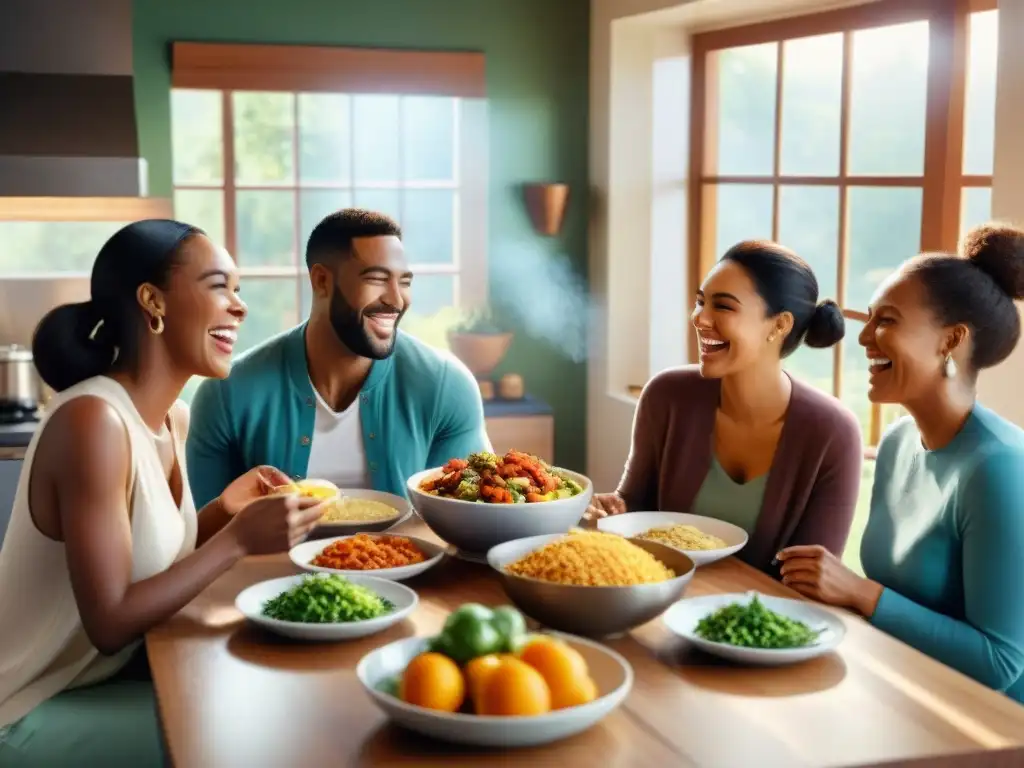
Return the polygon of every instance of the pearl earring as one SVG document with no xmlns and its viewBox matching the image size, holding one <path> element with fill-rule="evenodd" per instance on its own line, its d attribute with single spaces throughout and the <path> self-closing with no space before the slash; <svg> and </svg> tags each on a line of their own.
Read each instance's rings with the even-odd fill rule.
<svg viewBox="0 0 1024 768">
<path fill-rule="evenodd" d="M 955 378 L 957 371 L 957 367 L 955 362 L 953 359 L 951 354 L 947 354 L 944 363 L 943 370 L 945 377 L 950 379 Z"/>
</svg>

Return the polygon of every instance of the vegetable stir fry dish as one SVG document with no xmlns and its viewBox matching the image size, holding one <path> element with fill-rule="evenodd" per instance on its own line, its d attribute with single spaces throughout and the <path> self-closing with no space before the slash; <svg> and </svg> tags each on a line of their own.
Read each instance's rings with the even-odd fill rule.
<svg viewBox="0 0 1024 768">
<path fill-rule="evenodd" d="M 700 620 L 695 629 L 695 634 L 707 641 L 758 649 L 785 649 L 806 647 L 816 641 L 820 633 L 808 627 L 805 623 L 770 611 L 755 594 L 748 604 L 733 603 L 718 610 Z"/>
<path fill-rule="evenodd" d="M 324 624 L 362 621 L 377 618 L 393 611 L 395 607 L 392 603 L 366 587 L 358 585 L 339 575 L 324 576 L 307 576 L 302 582 L 265 603 L 262 610 L 264 616 L 281 621 Z"/>
<path fill-rule="evenodd" d="M 452 458 L 436 475 L 421 482 L 419 490 L 438 496 L 472 502 L 502 504 L 543 502 L 572 497 L 582 493 L 583 488 L 564 473 L 535 456 L 511 449 L 503 456 L 483 452 L 471 454 L 467 459 Z"/>
</svg>

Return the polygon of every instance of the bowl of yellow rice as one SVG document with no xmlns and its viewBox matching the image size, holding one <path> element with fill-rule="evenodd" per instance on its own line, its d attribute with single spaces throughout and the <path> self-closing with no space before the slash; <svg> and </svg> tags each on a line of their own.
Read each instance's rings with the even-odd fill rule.
<svg viewBox="0 0 1024 768">
<path fill-rule="evenodd" d="M 747 532 L 738 526 L 715 518 L 685 513 L 638 511 L 602 518 L 597 523 L 598 530 L 631 538 L 655 541 L 668 545 L 684 553 L 698 566 L 705 565 L 735 554 L 745 546 L 748 540 Z"/>
<path fill-rule="evenodd" d="M 323 511 L 320 521 L 310 534 L 310 539 L 342 536 L 365 532 L 380 532 L 398 525 L 408 519 L 413 514 L 409 501 L 394 494 L 368 489 L 341 489 L 328 480 L 304 479 L 274 489 L 275 494 L 295 493 L 320 500 Z"/>
<path fill-rule="evenodd" d="M 551 629 L 591 637 L 603 637 L 624 633 L 656 618 L 682 596 L 696 569 L 693 561 L 682 552 L 659 542 L 628 539 L 619 535 L 590 530 L 574 529 L 565 534 L 544 535 L 515 540 L 493 547 L 487 554 L 488 563 L 499 574 L 508 597 L 525 615 Z"/>
</svg>

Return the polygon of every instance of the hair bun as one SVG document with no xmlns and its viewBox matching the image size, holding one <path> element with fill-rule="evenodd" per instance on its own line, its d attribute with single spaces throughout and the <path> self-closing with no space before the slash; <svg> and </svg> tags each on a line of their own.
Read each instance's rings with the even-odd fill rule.
<svg viewBox="0 0 1024 768">
<path fill-rule="evenodd" d="M 845 321 L 841 309 L 837 303 L 830 299 L 824 299 L 817 304 L 809 322 L 804 342 L 808 347 L 817 348 L 825 348 L 833 346 L 845 336 Z"/>
<path fill-rule="evenodd" d="M 40 376 L 53 390 L 60 392 L 79 382 L 108 372 L 113 362 L 115 346 L 106 320 L 101 326 L 96 305 L 91 301 L 86 302 L 60 305 L 51 310 L 40 320 L 33 334 L 32 346 L 34 363 Z"/>
<path fill-rule="evenodd" d="M 989 275 L 1003 292 L 1013 299 L 1024 299 L 1024 230 L 1004 224 L 989 223 L 970 230 L 963 238 L 960 245 L 960 254 L 975 266 Z"/>
</svg>

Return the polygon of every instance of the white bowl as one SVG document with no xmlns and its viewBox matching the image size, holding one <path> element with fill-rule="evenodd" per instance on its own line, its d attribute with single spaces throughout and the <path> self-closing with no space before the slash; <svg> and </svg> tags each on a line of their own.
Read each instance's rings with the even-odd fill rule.
<svg viewBox="0 0 1024 768">
<path fill-rule="evenodd" d="M 360 660 L 356 668 L 357 677 L 375 703 L 397 724 L 421 734 L 445 741 L 482 747 L 514 748 L 542 745 L 575 735 L 590 728 L 619 706 L 631 691 L 634 677 L 632 668 L 621 655 L 598 643 L 559 633 L 550 633 L 563 639 L 584 656 L 599 692 L 599 698 L 582 705 L 533 716 L 486 716 L 458 713 L 447 713 L 406 703 L 378 688 L 384 683 L 400 674 L 414 657 L 427 649 L 429 639 L 416 637 L 399 640 L 370 652 Z"/>
<path fill-rule="evenodd" d="M 360 576 L 368 576 L 396 581 L 404 580 L 417 575 L 436 565 L 445 557 L 445 546 L 416 537 L 402 535 L 402 538 L 407 538 L 422 551 L 426 559 L 420 563 L 392 568 L 359 570 L 333 569 L 312 564 L 312 560 L 325 548 L 336 541 L 352 538 L 352 536 L 341 536 L 328 539 L 309 540 L 294 547 L 289 551 L 289 557 L 294 564 L 307 571 L 343 575 L 347 577 Z M 367 535 L 374 537 L 399 536 L 398 534 L 372 533 Z"/>
<path fill-rule="evenodd" d="M 407 482 L 407 491 L 412 504 L 418 514 L 437 536 L 465 553 L 484 555 L 494 546 L 510 541 L 537 535 L 563 533 L 578 525 L 588 506 L 593 493 L 593 485 L 588 478 L 577 473 L 561 470 L 583 488 L 583 492 L 573 497 L 545 502 L 510 504 L 493 504 L 472 502 L 435 496 L 418 490 L 420 483 L 441 469 L 433 468 L 413 475 Z"/>
<path fill-rule="evenodd" d="M 387 530 L 396 526 L 408 519 L 412 515 L 413 509 L 408 500 L 394 494 L 368 489 L 340 489 L 340 494 L 346 497 L 371 500 L 385 504 L 395 509 L 396 517 L 381 520 L 328 522 L 317 524 L 309 536 L 320 538 L 324 537 L 349 535 L 364 532 L 377 532 Z"/>
<path fill-rule="evenodd" d="M 591 586 L 564 584 L 508 573 L 506 567 L 547 544 L 563 539 L 568 534 L 554 534 L 513 541 L 494 547 L 488 554 L 488 563 L 498 574 L 505 592 L 516 607 L 524 614 L 546 627 L 588 637 L 607 637 L 627 632 L 658 617 L 683 594 L 695 571 L 695 565 L 686 554 L 659 542 L 638 540 L 633 543 L 651 554 L 676 573 L 675 577 L 664 581 L 626 586 Z"/>
<path fill-rule="evenodd" d="M 730 523 L 709 517 L 685 513 L 663 512 L 643 512 L 637 511 L 601 518 L 597 522 L 597 528 L 602 531 L 632 537 L 651 529 L 675 525 L 690 525 L 698 528 L 701 532 L 719 537 L 726 542 L 726 547 L 712 550 L 688 550 L 676 548 L 685 553 L 697 566 L 709 564 L 734 554 L 744 547 L 748 540 L 748 534 L 743 529 Z"/>
<path fill-rule="evenodd" d="M 702 650 L 731 661 L 758 666 L 778 666 L 802 662 L 831 652 L 842 641 L 846 632 L 845 625 L 837 615 L 818 605 L 804 600 L 773 597 L 759 594 L 759 598 L 766 608 L 777 613 L 803 622 L 813 629 L 824 629 L 817 641 L 805 647 L 789 649 L 766 649 L 748 648 L 708 641 L 695 634 L 695 628 L 701 619 L 732 603 L 749 603 L 754 593 L 710 595 L 680 600 L 667 610 L 663 619 L 668 628 Z"/>
<path fill-rule="evenodd" d="M 390 613 L 380 617 L 362 621 L 325 624 L 283 621 L 262 616 L 262 608 L 266 602 L 309 578 L 308 573 L 260 582 L 247 588 L 236 597 L 235 606 L 247 619 L 278 634 L 295 639 L 321 641 L 339 641 L 360 638 L 381 632 L 405 619 L 418 606 L 418 597 L 414 590 L 390 580 L 362 575 L 347 577 L 351 582 L 368 588 L 395 605 L 395 609 Z"/>
</svg>

